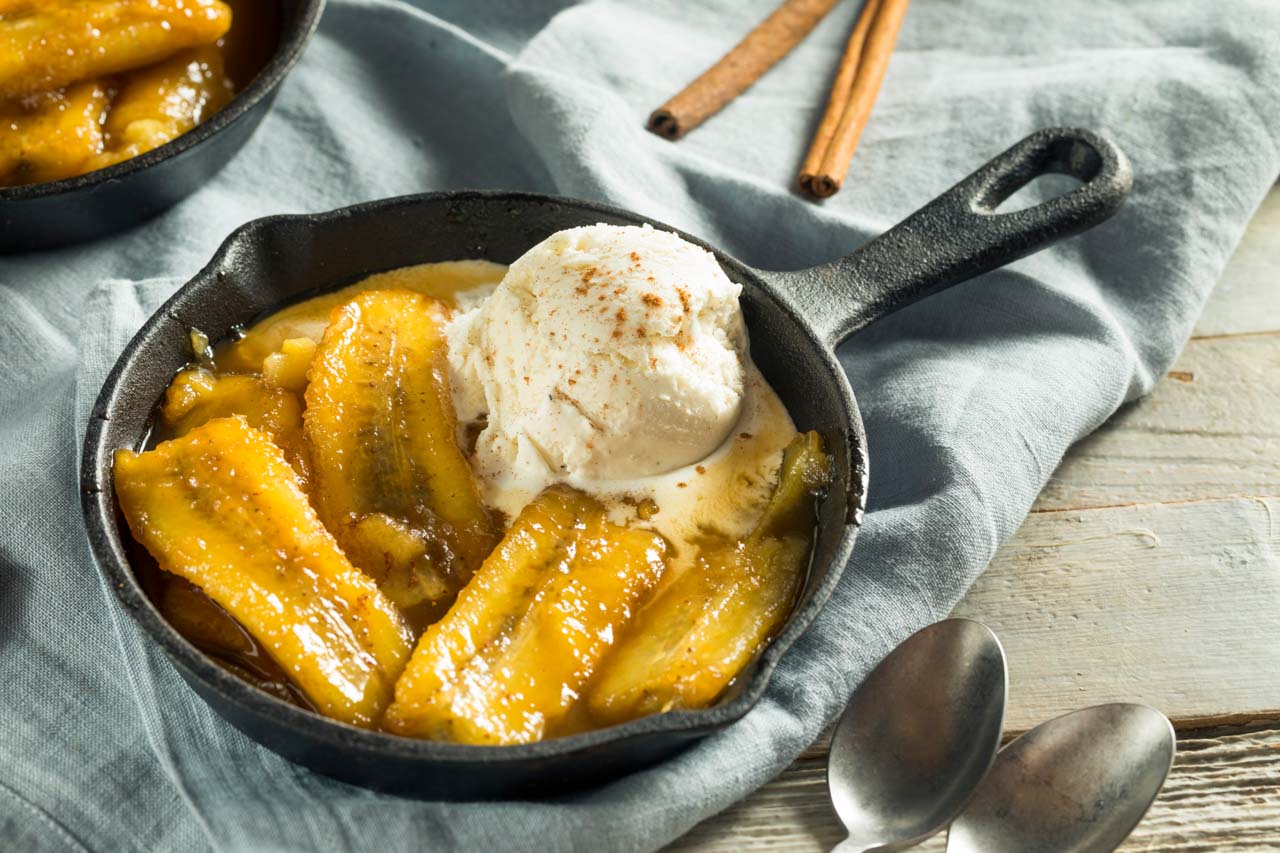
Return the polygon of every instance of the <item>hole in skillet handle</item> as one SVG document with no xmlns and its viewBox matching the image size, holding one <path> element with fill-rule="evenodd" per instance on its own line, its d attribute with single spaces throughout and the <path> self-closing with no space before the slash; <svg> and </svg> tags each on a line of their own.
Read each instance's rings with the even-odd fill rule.
<svg viewBox="0 0 1280 853">
<path fill-rule="evenodd" d="M 891 248 L 908 254 L 898 256 L 899 283 L 889 277 L 885 289 L 898 297 L 891 310 L 1040 250 L 1064 238 L 1075 235 L 1109 218 L 1125 200 L 1133 183 L 1128 159 L 1108 140 L 1082 129 L 1046 129 L 1032 134 L 1000 154 L 886 234 L 863 247 L 852 259 L 873 255 L 877 246 L 892 238 Z M 1082 182 L 1075 189 L 1024 209 L 997 213 L 1001 204 L 1035 179 L 1047 175 L 1065 175 Z"/>
<path fill-rule="evenodd" d="M 1097 178 L 1104 168 L 1103 154 L 1087 141 L 1081 138 L 1046 135 L 1037 134 L 1024 140 L 995 159 L 983 171 L 992 170 L 992 182 L 973 201 L 973 211 L 980 214 L 996 214 L 998 208 L 1011 197 L 1039 178 L 1054 175 L 1063 175 L 1076 179 L 1078 188 Z M 1030 210 L 1039 205 L 1029 205 L 1023 209 Z"/>
<path fill-rule="evenodd" d="M 1063 195 L 1080 186 L 1082 182 L 1070 175 L 1046 173 L 1038 176 L 1017 190 L 1007 198 L 1000 202 L 993 212 L 997 213 L 1014 212 L 1034 207 L 1057 196 Z"/>
</svg>

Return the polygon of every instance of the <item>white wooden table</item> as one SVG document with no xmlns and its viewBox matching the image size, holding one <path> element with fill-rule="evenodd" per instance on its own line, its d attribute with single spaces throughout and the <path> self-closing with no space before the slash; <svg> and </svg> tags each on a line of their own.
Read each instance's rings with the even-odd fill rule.
<svg viewBox="0 0 1280 853">
<path fill-rule="evenodd" d="M 1208 304 L 1192 338 L 1170 372 L 1148 397 L 1127 407 L 1069 452 L 1019 531 L 1003 548 L 954 612 L 988 623 L 1003 640 L 1011 667 L 1007 733 L 1017 733 L 1062 712 L 1107 701 L 1142 701 L 1166 712 L 1180 734 L 1174 773 L 1148 816 L 1122 850 L 1280 849 L 1280 186 L 1264 202 Z M 825 792 L 826 735 L 788 769 L 746 801 L 704 822 L 672 846 L 681 851 L 824 851 L 843 837 Z M 946 846 L 941 835 L 919 849 L 938 851 Z"/>
</svg>

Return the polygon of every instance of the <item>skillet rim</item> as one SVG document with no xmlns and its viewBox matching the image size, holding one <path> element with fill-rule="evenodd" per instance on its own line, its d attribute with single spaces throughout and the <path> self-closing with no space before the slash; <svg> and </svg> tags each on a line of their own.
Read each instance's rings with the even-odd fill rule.
<svg viewBox="0 0 1280 853">
<path fill-rule="evenodd" d="M 235 94 L 230 102 L 207 120 L 163 145 L 105 168 L 58 180 L 0 188 L 0 203 L 18 203 L 94 189 L 100 185 L 123 180 L 165 161 L 179 156 L 229 127 L 274 93 L 300 59 L 311 38 L 317 30 L 327 0 L 298 0 L 298 17 L 292 26 L 282 26 L 278 43 L 270 59 L 243 90 Z M 288 0 L 274 0 L 283 6 Z"/>
<path fill-rule="evenodd" d="M 692 235 L 629 210 L 597 202 L 555 195 L 497 190 L 461 190 L 411 194 L 365 202 L 320 213 L 274 215 L 252 220 L 230 233 L 204 268 L 182 285 L 144 323 L 122 351 L 102 385 L 90 415 L 82 448 L 79 481 L 82 507 L 91 556 L 121 606 L 180 670 L 184 670 L 221 698 L 255 715 L 264 715 L 302 735 L 370 756 L 461 766 L 522 763 L 591 752 L 609 744 L 657 735 L 700 737 L 730 725 L 745 716 L 762 698 L 780 660 L 826 605 L 847 566 L 865 510 L 868 480 L 865 430 L 853 391 L 832 350 L 825 346 L 797 305 L 777 290 L 768 273 L 752 268 Z M 326 223 L 390 210 L 469 201 L 563 206 L 667 230 L 711 252 L 734 280 L 758 289 L 799 327 L 836 382 L 847 416 L 844 432 L 847 456 L 846 509 L 827 573 L 813 589 L 808 603 L 790 613 L 784 628 L 756 658 L 751 679 L 731 701 L 706 709 L 663 712 L 577 734 L 516 745 L 469 745 L 413 738 L 353 726 L 285 702 L 248 683 L 222 668 L 177 632 L 152 603 L 133 572 L 115 521 L 117 505 L 111 478 L 111 454 L 116 448 L 107 446 L 108 424 L 118 405 L 122 378 L 145 358 L 148 341 L 165 322 L 179 321 L 176 310 L 191 293 L 218 286 L 219 272 L 238 247 L 276 229 L 300 226 L 309 229 Z M 200 697 L 225 719 L 221 708 Z"/>
</svg>

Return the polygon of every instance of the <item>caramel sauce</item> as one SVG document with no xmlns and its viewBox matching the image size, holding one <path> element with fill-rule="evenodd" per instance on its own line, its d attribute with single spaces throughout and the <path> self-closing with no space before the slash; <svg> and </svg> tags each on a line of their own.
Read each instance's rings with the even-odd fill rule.
<svg viewBox="0 0 1280 853">
<path fill-rule="evenodd" d="M 220 47 L 225 59 L 226 74 L 231 81 L 236 92 L 242 91 L 272 59 L 278 47 L 283 25 L 283 6 L 278 0 L 224 0 L 231 6 L 233 14 L 231 28 L 222 41 Z"/>
</svg>

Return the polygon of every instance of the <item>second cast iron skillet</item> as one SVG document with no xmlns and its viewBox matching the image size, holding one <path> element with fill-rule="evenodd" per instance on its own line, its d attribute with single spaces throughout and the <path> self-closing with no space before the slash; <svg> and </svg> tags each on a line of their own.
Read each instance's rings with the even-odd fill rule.
<svg viewBox="0 0 1280 853">
<path fill-rule="evenodd" d="M 1126 197 L 1132 178 L 1126 158 L 1113 144 L 1087 130 L 1053 129 L 1034 132 L 894 228 L 838 261 L 795 273 L 757 271 L 710 247 L 729 277 L 743 285 L 742 304 L 750 333 L 752 357 L 785 403 L 799 428 L 820 430 L 834 459 L 834 480 L 821 505 L 811 570 L 800 599 L 781 632 L 739 677 L 734 688 L 711 709 L 666 713 L 583 734 L 519 746 L 486 747 L 408 739 L 360 729 L 314 715 L 260 691 L 218 666 L 169 626 L 145 594 L 126 556 L 127 533 L 114 494 L 110 461 L 115 448 L 141 448 L 148 434 L 153 410 L 175 372 L 190 360 L 189 327 L 196 326 L 216 340 L 283 303 L 387 269 L 433 261 L 480 257 L 507 264 L 556 230 L 592 223 L 638 224 L 647 220 L 628 211 L 576 200 L 501 192 L 437 193 L 379 201 L 321 215 L 272 217 L 249 223 L 230 236 L 213 260 L 152 317 L 123 352 L 96 402 L 85 440 L 81 478 L 83 506 L 92 553 L 122 606 L 169 657 L 187 682 L 218 712 L 255 740 L 293 761 L 355 784 L 415 796 L 458 798 L 553 794 L 589 785 L 650 765 L 740 718 L 759 700 L 780 657 L 816 618 L 850 558 L 867 496 L 866 441 L 856 400 L 833 352 L 838 343 L 869 323 L 905 305 L 1086 229 L 1109 217 Z M 1026 210 L 995 214 L 995 207 L 1028 182 L 1045 173 L 1066 173 L 1084 182 L 1072 191 Z"/>
<path fill-rule="evenodd" d="M 187 132 L 157 148 L 107 168 L 56 181 L 0 188 L 0 255 L 53 248 L 93 240 L 149 220 L 199 188 L 225 166 L 250 137 L 268 111 L 283 80 L 301 56 L 320 19 L 325 0 L 255 0 L 280 3 L 280 32 L 270 59 L 223 109 Z"/>
</svg>

